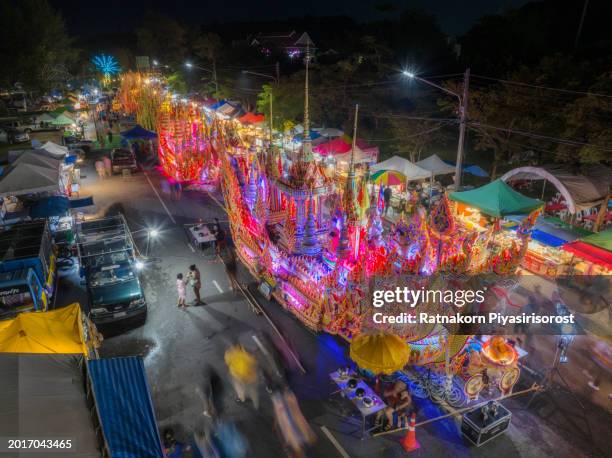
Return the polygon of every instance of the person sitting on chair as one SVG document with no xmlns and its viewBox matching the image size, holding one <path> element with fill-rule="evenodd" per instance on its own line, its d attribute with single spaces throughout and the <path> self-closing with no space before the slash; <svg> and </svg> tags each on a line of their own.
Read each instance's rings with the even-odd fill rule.
<svg viewBox="0 0 612 458">
<path fill-rule="evenodd" d="M 398 425 L 400 425 L 403 418 L 407 415 L 407 411 L 412 407 L 412 399 L 405 383 L 401 381 L 396 381 L 392 388 L 384 391 L 383 395 L 384 399 L 387 404 L 386 408 L 378 412 L 376 419 L 377 424 L 380 424 L 384 416 L 386 423 L 384 429 L 387 430 L 391 429 L 395 423 L 394 420 L 394 413 L 398 417 L 395 419 Z"/>
</svg>

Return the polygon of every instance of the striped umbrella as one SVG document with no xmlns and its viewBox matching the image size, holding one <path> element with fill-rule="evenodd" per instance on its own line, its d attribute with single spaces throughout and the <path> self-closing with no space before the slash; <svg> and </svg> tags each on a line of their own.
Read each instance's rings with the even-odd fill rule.
<svg viewBox="0 0 612 458">
<path fill-rule="evenodd" d="M 372 182 L 377 184 L 392 185 L 400 185 L 406 182 L 406 178 L 400 173 L 395 171 L 387 170 L 381 170 L 374 173 L 371 177 Z"/>
</svg>

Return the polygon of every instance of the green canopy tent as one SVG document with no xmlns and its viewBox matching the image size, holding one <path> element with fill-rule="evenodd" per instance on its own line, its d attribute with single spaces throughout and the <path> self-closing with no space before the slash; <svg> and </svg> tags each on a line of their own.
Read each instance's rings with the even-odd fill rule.
<svg viewBox="0 0 612 458">
<path fill-rule="evenodd" d="M 75 121 L 64 115 L 65 114 L 61 114 L 55 118 L 51 123 L 52 125 L 61 126 L 70 125 L 74 124 Z"/>
<path fill-rule="evenodd" d="M 582 238 L 581 241 L 589 244 L 612 252 L 612 228 L 604 231 L 587 236 Z"/>
<path fill-rule="evenodd" d="M 450 199 L 479 209 L 482 213 L 499 218 L 508 215 L 529 213 L 545 204 L 540 200 L 527 197 L 514 190 L 500 179 L 498 179 L 488 184 L 473 190 L 458 192 L 453 192 L 449 195 Z"/>
</svg>

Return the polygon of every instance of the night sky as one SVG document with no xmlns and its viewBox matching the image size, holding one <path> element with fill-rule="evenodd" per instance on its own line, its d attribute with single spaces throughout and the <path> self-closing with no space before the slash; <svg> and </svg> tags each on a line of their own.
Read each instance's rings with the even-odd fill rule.
<svg viewBox="0 0 612 458">
<path fill-rule="evenodd" d="M 78 35 L 94 34 L 108 32 L 126 32 L 131 31 L 140 24 L 142 14 L 149 9 L 157 11 L 189 24 L 205 24 L 217 22 L 273 21 L 308 15 L 315 16 L 347 15 L 358 21 L 390 18 L 407 8 L 419 8 L 436 15 L 443 31 L 450 35 L 460 35 L 467 31 L 482 15 L 499 13 L 509 8 L 518 7 L 527 2 L 526 0 L 382 0 L 378 1 L 338 0 L 245 0 L 187 1 L 167 0 L 163 1 L 117 0 L 109 0 L 94 2 L 84 2 L 80 0 L 50 0 L 51 4 L 61 11 L 66 19 L 69 32 Z M 388 12 L 380 11 L 381 7 Z"/>
</svg>

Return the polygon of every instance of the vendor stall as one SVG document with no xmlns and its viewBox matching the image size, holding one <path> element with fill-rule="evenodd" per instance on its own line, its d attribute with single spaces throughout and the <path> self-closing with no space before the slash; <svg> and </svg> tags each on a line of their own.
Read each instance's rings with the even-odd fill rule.
<svg viewBox="0 0 612 458">
<path fill-rule="evenodd" d="M 0 308 L 4 314 L 10 315 L 23 310 L 46 310 L 50 299 L 54 292 L 56 268 L 56 257 L 53 249 L 50 232 L 46 221 L 37 221 L 29 223 L 23 223 L 4 228 L 0 233 L 0 272 L 1 278 L 0 287 L 3 291 L 0 295 Z"/>
<path fill-rule="evenodd" d="M 574 272 L 586 275 L 612 275 L 612 229 L 601 232 L 585 237 L 581 239 L 564 245 L 563 249 L 567 252 L 572 254 L 571 264 Z"/>
</svg>

